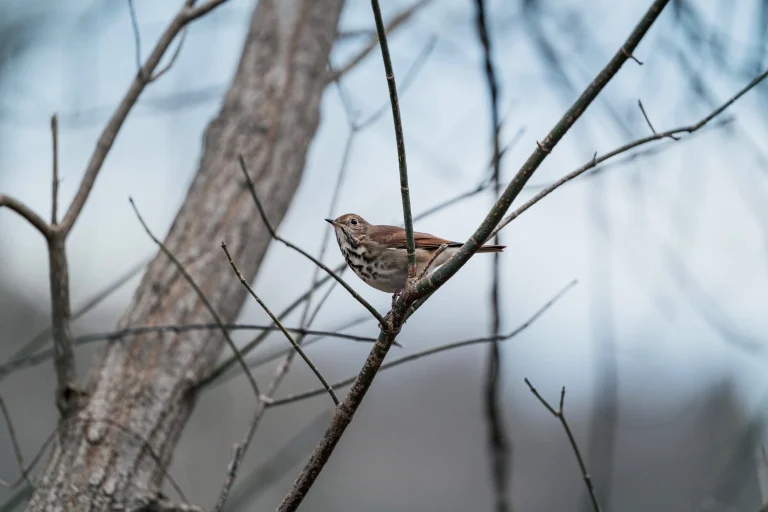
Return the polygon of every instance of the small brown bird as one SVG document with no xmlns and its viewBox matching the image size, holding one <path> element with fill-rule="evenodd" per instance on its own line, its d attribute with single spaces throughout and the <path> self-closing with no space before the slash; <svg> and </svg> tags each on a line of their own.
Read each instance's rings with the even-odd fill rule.
<svg viewBox="0 0 768 512">
<path fill-rule="evenodd" d="M 335 227 L 336 238 L 342 253 L 348 265 L 365 283 L 383 292 L 394 293 L 400 290 L 405 286 L 407 275 L 407 256 L 406 237 L 404 228 L 386 225 L 372 225 L 356 214 L 345 214 L 334 220 L 324 219 Z M 434 269 L 446 262 L 461 247 L 463 243 L 446 240 L 426 233 L 414 232 L 416 271 L 419 276 L 440 246 L 444 244 L 448 247 L 431 262 L 430 270 Z M 494 245 L 483 245 L 477 252 L 482 253 L 501 252 L 506 246 Z"/>
</svg>

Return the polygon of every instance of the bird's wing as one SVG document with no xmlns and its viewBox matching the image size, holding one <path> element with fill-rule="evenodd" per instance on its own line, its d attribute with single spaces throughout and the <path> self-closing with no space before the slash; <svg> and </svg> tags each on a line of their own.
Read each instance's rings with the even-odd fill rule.
<svg viewBox="0 0 768 512">
<path fill-rule="evenodd" d="M 368 237 L 390 248 L 406 248 L 406 237 L 404 229 L 396 226 L 378 225 L 369 227 L 368 232 Z M 462 245 L 461 243 L 443 239 L 430 234 L 418 232 L 414 232 L 414 240 L 417 248 L 430 249 L 437 249 L 441 244 L 446 244 L 450 247 L 457 247 Z"/>
</svg>

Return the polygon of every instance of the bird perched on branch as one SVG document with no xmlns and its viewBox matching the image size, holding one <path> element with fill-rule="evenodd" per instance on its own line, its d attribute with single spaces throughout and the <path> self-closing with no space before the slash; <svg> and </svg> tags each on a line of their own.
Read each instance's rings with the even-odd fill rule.
<svg viewBox="0 0 768 512">
<path fill-rule="evenodd" d="M 367 284 L 383 292 L 394 293 L 402 290 L 406 283 L 408 262 L 405 228 L 387 225 L 372 225 L 356 214 L 345 214 L 333 220 L 324 219 L 334 227 L 337 241 L 348 266 Z M 462 243 L 443 239 L 426 233 L 414 232 L 416 273 L 420 276 L 446 262 L 461 247 Z M 501 252 L 505 247 L 500 245 L 483 245 L 476 252 L 481 253 Z"/>
</svg>

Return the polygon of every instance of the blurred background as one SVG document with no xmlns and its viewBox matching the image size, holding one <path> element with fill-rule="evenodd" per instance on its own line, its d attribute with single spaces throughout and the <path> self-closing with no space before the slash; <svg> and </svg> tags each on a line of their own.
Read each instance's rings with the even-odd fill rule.
<svg viewBox="0 0 768 512">
<path fill-rule="evenodd" d="M 768 392 L 768 200 L 768 85 L 759 85 L 709 126 L 679 141 L 665 139 L 629 153 L 561 188 L 502 230 L 501 285 L 502 333 L 514 329 L 574 278 L 580 282 L 522 334 L 502 343 L 501 393 L 505 426 L 513 447 L 509 495 L 516 511 L 591 510 L 579 468 L 562 428 L 522 382 L 526 376 L 553 405 L 566 386 L 565 411 L 605 510 L 757 511 L 768 498 L 768 468 L 763 450 Z M 483 389 L 489 345 L 475 345 L 422 359 L 381 373 L 304 506 L 307 511 L 494 510 L 483 406 Z M 0 2 L 0 191 L 17 197 L 45 216 L 50 212 L 50 114 L 59 113 L 60 204 L 70 203 L 96 139 L 136 72 L 136 45 L 127 1 L 74 0 L 64 3 L 6 0 Z M 184 198 L 200 156 L 203 129 L 216 112 L 236 66 L 254 1 L 232 0 L 192 25 L 175 67 L 146 90 L 124 126 L 68 244 L 73 305 L 77 309 L 153 255 L 155 248 L 129 207 L 130 194 L 155 234 L 164 235 Z M 675 0 L 666 8 L 634 54 L 644 65 L 628 62 L 545 162 L 517 202 L 592 158 L 651 132 L 636 102 L 640 99 L 657 131 L 696 123 L 768 66 L 768 0 Z M 492 151 L 488 99 L 474 1 L 443 0 L 426 4 L 389 38 L 400 89 L 413 210 L 418 213 L 487 182 Z M 651 1 L 489 0 L 486 6 L 501 94 L 504 184 L 622 43 Z M 397 223 L 402 218 L 394 136 L 380 52 L 376 50 L 324 94 L 321 121 L 298 192 L 279 232 L 313 254 L 329 234 L 325 221 L 350 131 L 349 115 L 361 122 L 384 107 L 383 115 L 355 134 L 335 216 L 354 211 L 373 223 Z M 228 510 L 273 510 L 288 489 L 331 418 L 328 398 L 322 396 L 270 410 L 256 435 Z M 240 376 L 205 390 L 176 450 L 170 471 L 193 504 L 210 507 L 222 482 L 233 443 L 240 439 L 253 411 L 248 382 Z M 6 359 L 49 325 L 48 261 L 43 238 L 12 212 L 0 211 L 0 358 Z M 490 332 L 491 257 L 475 257 L 407 323 L 390 358 Z M 25 459 L 30 461 L 56 424 L 51 361 L 4 377 L 0 389 L 14 420 Z M 272 245 L 253 285 L 272 310 L 280 311 L 306 289 L 314 272 L 311 263 L 281 245 Z M 461 241 L 471 235 L 495 199 L 489 188 L 417 222 L 416 229 Z M 369 1 L 347 0 L 331 59 L 341 66 L 371 39 L 373 22 Z M 331 381 L 356 374 L 369 351 L 366 344 L 328 338 L 306 349 Z M 77 335 L 111 330 L 139 282 L 137 272 L 74 324 Z M 180 2 L 134 1 L 144 57 L 176 11 Z M 368 314 L 343 289 L 335 289 L 313 326 L 334 330 Z M 5 424 L 0 421 L 0 479 L 13 480 L 19 473 Z M 298 361 L 277 396 L 316 387 L 314 377 Z M 382 312 L 391 299 L 349 274 L 349 283 Z M 21 510 L 23 495 L 0 488 L 1 510 Z M 264 324 L 267 316 L 249 300 L 239 320 Z M 286 340 L 274 333 L 252 358 L 286 348 Z M 386 20 L 409 8 L 410 2 L 390 0 L 382 4 Z M 77 349 L 78 368 L 85 373 L 96 348 L 93 344 Z M 347 331 L 375 337 L 376 322 L 368 319 Z M 343 260 L 333 239 L 324 261 L 335 266 Z M 260 366 L 256 379 L 267 382 L 275 365 Z M 237 332 L 234 339 L 247 342 L 251 333 Z"/>
</svg>

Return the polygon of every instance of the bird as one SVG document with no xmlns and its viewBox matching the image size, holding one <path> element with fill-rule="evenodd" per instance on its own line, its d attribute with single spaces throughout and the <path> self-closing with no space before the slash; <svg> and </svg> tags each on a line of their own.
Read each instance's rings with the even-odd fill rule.
<svg viewBox="0 0 768 512">
<path fill-rule="evenodd" d="M 333 226 L 339 247 L 346 262 L 358 277 L 371 287 L 386 293 L 400 293 L 406 284 L 408 263 L 405 228 L 388 225 L 372 225 L 357 214 L 348 213 L 333 219 L 324 219 Z M 426 270 L 434 270 L 445 262 L 461 248 L 462 243 L 448 240 L 426 233 L 414 232 L 416 273 L 418 277 Z M 502 252 L 506 245 L 489 245 L 480 246 L 477 253 L 491 253 Z M 447 247 L 430 263 L 433 256 L 443 244 Z M 424 268 L 429 264 L 429 269 Z"/>
</svg>

